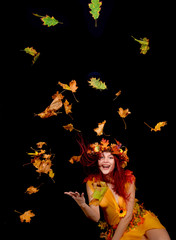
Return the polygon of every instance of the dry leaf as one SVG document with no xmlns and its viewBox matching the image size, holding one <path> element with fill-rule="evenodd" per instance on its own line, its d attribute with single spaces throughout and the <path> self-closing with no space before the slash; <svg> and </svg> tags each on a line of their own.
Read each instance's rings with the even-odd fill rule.
<svg viewBox="0 0 176 240">
<path fill-rule="evenodd" d="M 67 99 L 66 99 L 64 103 L 64 106 L 66 114 L 72 113 L 71 108 L 72 110 L 72 104 L 69 105 L 69 103 Z"/>
<path fill-rule="evenodd" d="M 125 125 L 125 130 L 127 127 L 126 123 L 124 119 L 125 118 L 130 114 L 132 113 L 128 110 L 130 109 L 126 109 L 124 110 L 123 108 L 119 108 L 119 111 L 118 112 L 121 118 L 122 118 Z"/>
<path fill-rule="evenodd" d="M 117 97 L 121 95 L 121 90 L 119 90 L 115 95 L 117 96 L 112 100 L 114 101 Z"/>
<path fill-rule="evenodd" d="M 82 155 L 78 156 L 74 156 L 70 158 L 69 162 L 73 164 L 75 162 L 79 162 L 81 158 Z"/>
<path fill-rule="evenodd" d="M 24 214 L 20 215 L 20 221 L 23 222 L 25 221 L 26 223 L 30 223 L 31 219 L 31 217 L 34 217 L 35 215 L 36 214 L 32 213 L 32 210 L 31 210 L 24 212 Z"/>
<path fill-rule="evenodd" d="M 61 83 L 60 80 L 58 83 L 63 89 L 68 90 L 74 92 L 76 92 L 78 88 L 76 84 L 77 84 L 76 81 L 77 80 L 72 80 L 69 84 L 69 85 Z"/>
<path fill-rule="evenodd" d="M 71 131 L 75 130 L 79 132 L 82 132 L 79 130 L 74 128 L 73 125 L 74 124 L 70 124 L 63 126 L 63 128 L 71 132 Z"/>
<path fill-rule="evenodd" d="M 56 95 L 55 93 L 52 97 L 53 100 L 49 106 L 42 112 L 38 114 L 34 114 L 42 118 L 48 118 L 52 116 L 57 116 L 58 112 L 57 112 L 62 106 L 63 105 L 62 100 L 64 97 L 61 93 L 60 95 L 58 91 L 57 90 Z"/>
<path fill-rule="evenodd" d="M 98 123 L 98 128 L 95 128 L 94 130 L 97 134 L 98 136 L 103 135 L 103 132 L 104 126 L 106 122 L 106 121 L 105 119 L 102 123 Z"/>
<path fill-rule="evenodd" d="M 163 121 L 165 122 L 161 122 L 157 123 L 155 127 L 153 128 L 148 125 L 148 124 L 144 122 L 151 130 L 152 131 L 156 131 L 154 132 L 161 131 L 161 127 L 165 127 L 163 126 L 167 125 L 167 121 Z"/>
<path fill-rule="evenodd" d="M 29 186 L 31 187 L 27 188 L 26 193 L 30 195 L 34 193 L 36 193 L 40 190 L 39 189 L 34 187 L 35 186 Z"/>
<path fill-rule="evenodd" d="M 39 142 L 36 144 L 38 148 L 42 148 L 44 146 L 42 145 L 47 145 L 46 142 Z"/>
</svg>

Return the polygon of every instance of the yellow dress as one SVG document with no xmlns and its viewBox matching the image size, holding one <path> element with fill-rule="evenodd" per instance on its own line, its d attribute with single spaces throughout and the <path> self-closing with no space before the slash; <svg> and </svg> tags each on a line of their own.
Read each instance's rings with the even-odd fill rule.
<svg viewBox="0 0 176 240">
<path fill-rule="evenodd" d="M 150 211 L 145 210 L 142 205 L 138 204 L 138 200 L 136 198 L 135 208 L 134 206 L 133 213 L 133 217 L 130 223 L 121 240 L 141 240 L 147 230 L 154 229 L 165 229 L 165 228 L 160 222 L 158 218 Z M 106 222 L 108 223 L 108 225 L 112 226 L 112 229 L 117 227 L 120 220 L 120 219 L 126 215 L 125 208 L 125 202 L 122 197 L 118 197 L 118 204 L 117 202 L 114 196 L 114 195 L 109 187 L 107 187 L 107 189 L 98 205 L 102 208 Z M 94 181 L 88 180 L 87 183 L 91 190 L 94 192 L 95 190 L 93 182 Z M 105 238 L 107 239 L 111 239 L 106 236 Z"/>
</svg>

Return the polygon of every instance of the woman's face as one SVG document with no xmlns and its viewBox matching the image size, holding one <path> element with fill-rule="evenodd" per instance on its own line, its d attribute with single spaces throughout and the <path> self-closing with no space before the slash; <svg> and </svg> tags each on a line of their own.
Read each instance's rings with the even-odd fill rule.
<svg viewBox="0 0 176 240">
<path fill-rule="evenodd" d="M 105 175 L 109 174 L 110 173 L 114 170 L 115 166 L 115 162 L 114 157 L 110 152 L 103 152 L 101 155 L 100 159 L 98 161 L 98 165 L 101 172 Z"/>
</svg>

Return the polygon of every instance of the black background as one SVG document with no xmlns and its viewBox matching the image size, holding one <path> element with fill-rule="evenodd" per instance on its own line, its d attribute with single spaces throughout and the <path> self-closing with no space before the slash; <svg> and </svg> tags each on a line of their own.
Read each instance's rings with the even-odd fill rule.
<svg viewBox="0 0 176 240">
<path fill-rule="evenodd" d="M 64 191 L 75 190 L 85 192 L 85 185 L 81 183 L 85 177 L 79 164 L 72 165 L 67 161 L 74 155 L 79 155 L 79 148 L 75 139 L 75 133 L 64 130 L 62 126 L 72 122 L 74 127 L 82 131 L 84 137 L 90 142 L 99 141 L 102 137 L 97 137 L 93 129 L 97 127 L 99 122 L 106 121 L 104 132 L 119 140 L 128 147 L 130 160 L 129 169 L 133 170 L 137 180 L 137 196 L 146 208 L 154 212 L 159 218 L 174 239 L 173 219 L 174 189 L 174 150 L 172 134 L 174 130 L 172 119 L 173 114 L 174 84 L 172 72 L 172 46 L 169 39 L 173 36 L 170 28 L 171 20 L 165 17 L 169 11 L 162 5 L 155 7 L 149 3 L 136 5 L 109 0 L 104 0 L 96 29 L 94 20 L 89 13 L 88 0 L 60 1 L 47 6 L 30 4 L 11 6 L 9 13 L 9 23 L 5 24 L 6 33 L 4 38 L 3 57 L 3 69 L 1 101 L 1 125 L 2 187 L 1 196 L 3 203 L 1 220 L 3 224 L 29 228 L 45 226 L 52 226 L 54 231 L 59 235 L 63 232 L 66 239 L 72 238 L 83 239 L 98 239 L 98 231 L 96 225 L 85 218 L 82 212 L 73 200 L 63 194 Z M 51 103 L 53 94 L 57 91 L 63 91 L 58 82 L 68 83 L 73 79 L 77 81 L 78 89 L 75 95 L 80 102 L 76 102 L 71 92 L 67 91 L 64 95 L 73 106 L 73 120 L 63 112 L 56 117 L 45 119 L 36 118 L 33 113 L 40 113 Z M 55 154 L 54 164 L 55 178 L 55 183 L 46 175 L 39 178 L 32 165 L 22 166 L 31 160 L 26 153 L 40 141 L 46 141 L 51 152 Z M 106 84 L 108 89 L 103 91 L 91 88 L 88 83 L 91 72 L 96 72 Z M 40 19 L 32 15 L 32 13 L 53 16 L 63 23 L 50 28 L 43 26 Z M 145 37 L 150 38 L 150 49 L 146 55 L 140 55 L 140 45 L 132 39 L 132 35 L 138 39 Z M 29 224 L 20 222 L 18 213 L 13 210 L 21 212 L 32 210 L 36 215 Z M 33 47 L 42 54 L 33 66 L 31 57 L 22 50 L 26 47 Z M 123 122 L 117 112 L 119 107 L 128 108 L 132 113 L 125 119 L 127 126 L 126 131 Z M 168 125 L 163 128 L 161 132 L 153 132 L 143 123 L 146 122 L 153 127 L 160 121 L 168 121 Z M 38 186 L 43 183 L 38 193 L 29 196 L 24 193 L 28 187 L 32 185 Z M 115 93 L 121 90 L 122 94 L 114 101 Z M 80 230 L 84 230 L 83 236 Z"/>
</svg>

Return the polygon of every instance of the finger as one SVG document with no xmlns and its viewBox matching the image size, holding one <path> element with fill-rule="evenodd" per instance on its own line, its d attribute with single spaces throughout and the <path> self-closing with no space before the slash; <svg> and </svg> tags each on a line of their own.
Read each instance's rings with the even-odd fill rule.
<svg viewBox="0 0 176 240">
<path fill-rule="evenodd" d="M 75 192 L 76 197 L 80 197 L 80 194 L 77 192 Z"/>
<path fill-rule="evenodd" d="M 81 195 L 81 197 L 84 197 L 84 191 Z"/>
</svg>

